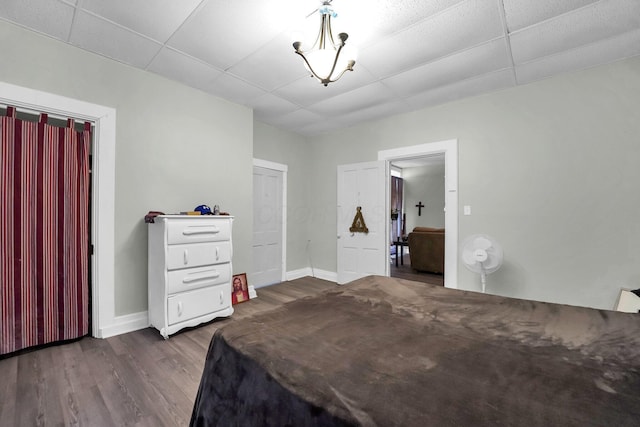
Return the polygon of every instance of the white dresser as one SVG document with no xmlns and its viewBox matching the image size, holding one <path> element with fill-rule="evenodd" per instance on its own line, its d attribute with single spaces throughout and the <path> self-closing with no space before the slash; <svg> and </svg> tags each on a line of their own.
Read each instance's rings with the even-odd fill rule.
<svg viewBox="0 0 640 427">
<path fill-rule="evenodd" d="M 185 327 L 194 326 L 218 317 L 229 316 L 234 312 L 231 301 L 232 255 L 232 228 L 233 216 L 208 216 L 162 215 L 156 217 L 154 223 L 148 224 L 148 312 L 150 325 L 158 329 L 165 340 L 170 335 Z"/>
</svg>

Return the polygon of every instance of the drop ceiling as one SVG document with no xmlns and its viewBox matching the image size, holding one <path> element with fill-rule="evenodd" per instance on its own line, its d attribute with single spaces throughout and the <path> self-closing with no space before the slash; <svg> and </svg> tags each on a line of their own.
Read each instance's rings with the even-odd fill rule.
<svg viewBox="0 0 640 427">
<path fill-rule="evenodd" d="M 348 43 L 358 49 L 358 59 L 353 72 L 348 72 L 337 82 L 325 87 L 309 76 L 291 45 L 291 32 L 298 30 L 313 38 L 319 27 L 319 15 L 311 14 L 321 3 L 313 0 L 1 0 L 0 18 L 72 45 L 167 78 L 252 108 L 257 120 L 303 135 L 311 135 L 463 98 L 525 84 L 558 74 L 608 63 L 640 54 L 640 0 L 334 0 L 332 4 L 339 16 L 332 21 L 335 31 L 349 33 Z"/>
</svg>

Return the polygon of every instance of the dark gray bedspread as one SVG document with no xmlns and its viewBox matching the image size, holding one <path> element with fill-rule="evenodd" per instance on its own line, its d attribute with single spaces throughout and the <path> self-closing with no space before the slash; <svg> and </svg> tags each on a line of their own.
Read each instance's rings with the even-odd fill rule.
<svg viewBox="0 0 640 427">
<path fill-rule="evenodd" d="M 640 315 L 521 300 L 447 289 L 417 282 L 371 276 L 313 297 L 291 302 L 276 310 L 231 323 L 216 332 L 211 343 L 191 422 L 195 426 L 340 426 L 344 425 L 385 426 L 640 426 Z"/>
</svg>

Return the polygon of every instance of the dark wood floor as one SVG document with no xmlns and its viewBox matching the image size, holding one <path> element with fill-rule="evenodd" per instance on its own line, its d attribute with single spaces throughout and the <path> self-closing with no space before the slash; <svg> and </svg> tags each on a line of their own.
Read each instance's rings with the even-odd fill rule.
<svg viewBox="0 0 640 427">
<path fill-rule="evenodd" d="M 397 268 L 393 257 L 390 270 L 390 276 L 393 277 L 427 283 L 444 286 L 444 276 L 441 274 L 433 274 L 417 271 L 412 269 L 410 263 L 410 257 L 408 253 L 404 253 L 403 264 L 399 264 Z"/>
<path fill-rule="evenodd" d="M 204 364 L 205 354 L 214 331 L 229 322 L 241 321 L 244 317 L 274 308 L 288 301 L 315 294 L 337 286 L 334 282 L 307 277 L 259 289 L 257 298 L 235 306 L 236 311 L 231 318 L 211 322 L 205 325 L 180 332 L 165 341 L 155 329 L 145 329 L 105 339 L 84 338 L 75 342 L 35 350 L 0 360 L 0 426 L 155 426 L 184 426 L 188 424 Z"/>
</svg>

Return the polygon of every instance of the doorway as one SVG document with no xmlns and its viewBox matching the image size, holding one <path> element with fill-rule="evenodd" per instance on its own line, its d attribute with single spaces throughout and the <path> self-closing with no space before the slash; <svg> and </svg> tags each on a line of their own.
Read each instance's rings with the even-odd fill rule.
<svg viewBox="0 0 640 427">
<path fill-rule="evenodd" d="M 444 287 L 457 288 L 457 264 L 458 242 L 458 203 L 457 188 L 458 166 L 457 139 L 387 150 L 379 151 L 378 160 L 384 160 L 391 164 L 400 161 L 438 156 L 444 156 L 445 176 L 445 220 L 445 248 Z M 391 242 L 387 241 L 387 248 Z M 388 175 L 387 182 L 391 181 Z M 386 214 L 390 216 L 390 211 Z"/>
<path fill-rule="evenodd" d="M 445 161 L 443 153 L 409 159 L 395 160 L 391 162 L 392 173 L 391 182 L 391 225 L 398 230 L 392 230 L 390 276 L 442 286 L 444 281 L 444 234 L 438 233 L 416 234 L 412 233 L 415 227 L 425 227 L 435 229 L 445 229 Z M 398 194 L 394 195 L 394 181 L 400 181 L 396 186 Z"/>
</svg>

